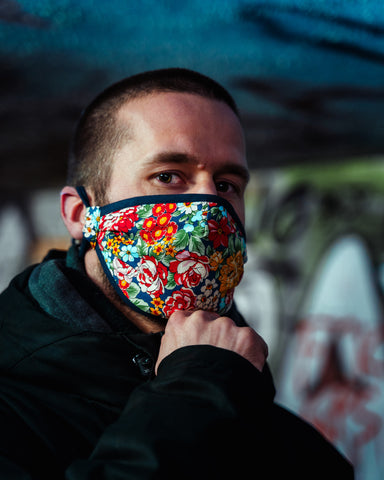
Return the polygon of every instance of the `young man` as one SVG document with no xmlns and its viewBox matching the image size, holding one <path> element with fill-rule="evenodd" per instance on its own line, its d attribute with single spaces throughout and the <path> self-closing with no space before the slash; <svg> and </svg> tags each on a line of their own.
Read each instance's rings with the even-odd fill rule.
<svg viewBox="0 0 384 480">
<path fill-rule="evenodd" d="M 225 89 L 209 78 L 184 69 L 166 69 L 130 77 L 104 91 L 84 112 L 73 140 L 68 185 L 62 191 L 62 217 L 75 243 L 67 253 L 52 251 L 45 261 L 18 276 L 1 297 L 1 404 L 0 474 L 3 478 L 80 480 L 85 479 L 258 478 L 290 476 L 297 478 L 354 478 L 351 466 L 315 430 L 274 403 L 274 386 L 266 365 L 267 347 L 261 337 L 246 325 L 233 304 L 233 292 L 241 277 L 246 256 L 244 228 L 244 192 L 248 178 L 244 138 L 235 103 Z"/>
</svg>

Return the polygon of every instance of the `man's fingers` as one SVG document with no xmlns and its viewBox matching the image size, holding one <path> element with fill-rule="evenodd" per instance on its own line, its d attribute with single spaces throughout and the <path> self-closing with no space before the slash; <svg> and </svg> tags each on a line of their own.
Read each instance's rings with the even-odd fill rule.
<svg viewBox="0 0 384 480">
<path fill-rule="evenodd" d="M 185 346 L 196 345 L 210 345 L 215 346 L 236 352 L 248 360 L 258 369 L 262 371 L 266 359 L 268 355 L 268 347 L 262 338 L 254 330 L 249 327 L 239 327 L 228 317 L 220 317 L 217 313 L 213 312 L 198 310 L 193 312 L 187 311 L 178 311 L 173 313 L 169 319 L 162 340 L 158 360 L 156 366 L 156 372 L 158 366 L 162 359 L 177 349 Z"/>
</svg>

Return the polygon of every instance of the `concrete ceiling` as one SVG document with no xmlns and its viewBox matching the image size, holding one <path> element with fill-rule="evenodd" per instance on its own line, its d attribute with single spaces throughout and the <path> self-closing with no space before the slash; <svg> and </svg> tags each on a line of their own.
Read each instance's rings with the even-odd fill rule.
<svg viewBox="0 0 384 480">
<path fill-rule="evenodd" d="M 247 133 L 251 167 L 260 168 L 314 161 L 337 161 L 356 156 L 382 155 L 384 148 L 384 6 L 382 0 L 247 0 L 137 0 L 0 0 L 0 186 L 2 193 L 61 185 L 65 180 L 65 168 L 69 139 L 75 122 L 86 103 L 105 86 L 124 77 L 144 70 L 174 66 L 192 68 L 211 76 L 229 88 L 239 105 Z"/>
</svg>

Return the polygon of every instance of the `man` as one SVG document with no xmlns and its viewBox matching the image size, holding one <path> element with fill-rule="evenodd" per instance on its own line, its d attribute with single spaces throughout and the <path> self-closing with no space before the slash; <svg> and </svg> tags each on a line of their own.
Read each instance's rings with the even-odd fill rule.
<svg viewBox="0 0 384 480">
<path fill-rule="evenodd" d="M 266 364 L 267 348 L 262 338 L 245 324 L 232 302 L 233 291 L 241 278 L 245 254 L 243 197 L 248 178 L 243 132 L 236 107 L 230 95 L 213 80 L 185 69 L 167 69 L 136 75 L 108 88 L 84 111 L 73 140 L 68 184 L 62 191 L 62 217 L 75 243 L 66 254 L 52 251 L 43 262 L 18 276 L 1 297 L 1 450 L 0 478 L 35 479 L 106 479 L 278 478 L 291 475 L 297 478 L 353 478 L 352 467 L 313 428 L 273 403 L 274 387 Z"/>
</svg>

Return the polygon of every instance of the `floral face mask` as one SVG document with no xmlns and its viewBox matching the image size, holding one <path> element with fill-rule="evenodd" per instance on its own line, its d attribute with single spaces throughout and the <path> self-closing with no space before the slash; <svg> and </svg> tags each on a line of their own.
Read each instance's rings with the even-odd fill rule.
<svg viewBox="0 0 384 480">
<path fill-rule="evenodd" d="M 132 308 L 149 316 L 168 318 L 175 310 L 191 310 L 202 309 L 224 314 L 230 309 L 233 301 L 234 288 L 239 284 L 243 274 L 243 266 L 246 261 L 245 233 L 243 226 L 230 203 L 218 196 L 195 194 L 145 196 L 127 199 L 101 207 L 89 205 L 84 187 L 79 187 L 78 191 L 87 208 L 83 237 L 96 251 L 105 272 L 111 283 L 122 299 Z"/>
</svg>

